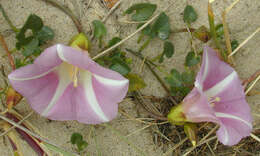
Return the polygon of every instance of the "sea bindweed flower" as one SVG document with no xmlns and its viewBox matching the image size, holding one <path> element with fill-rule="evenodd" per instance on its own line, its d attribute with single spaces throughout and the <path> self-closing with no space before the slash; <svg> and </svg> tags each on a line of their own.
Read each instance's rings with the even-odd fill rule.
<svg viewBox="0 0 260 156">
<path fill-rule="evenodd" d="M 118 103 L 123 100 L 128 90 L 129 81 L 118 73 L 100 66 L 89 57 L 87 51 L 82 49 L 88 49 L 87 39 L 81 34 L 72 43 L 70 47 L 61 44 L 57 44 L 44 50 L 44 51 L 39 57 L 35 59 L 34 63 L 18 69 L 12 72 L 8 77 L 14 89 L 24 96 L 28 101 L 33 109 L 41 115 L 53 120 L 76 120 L 83 123 L 90 124 L 96 124 L 110 121 L 117 115 Z"/>
<path fill-rule="evenodd" d="M 200 71 L 198 72 L 193 90 L 185 97 L 181 104 L 171 109 L 170 113 L 168 114 L 168 118 L 172 123 L 195 122 L 212 122 L 217 123 L 220 127 L 217 132 L 217 136 L 220 142 L 221 142 L 225 145 L 231 146 L 236 144 L 244 137 L 249 136 L 252 129 L 252 119 L 250 111 L 250 107 L 246 101 L 245 96 L 244 89 L 238 76 L 238 75 L 231 66 L 224 62 L 219 59 L 216 52 L 212 49 L 208 47 L 205 47 L 203 56 L 202 65 Z"/>
</svg>

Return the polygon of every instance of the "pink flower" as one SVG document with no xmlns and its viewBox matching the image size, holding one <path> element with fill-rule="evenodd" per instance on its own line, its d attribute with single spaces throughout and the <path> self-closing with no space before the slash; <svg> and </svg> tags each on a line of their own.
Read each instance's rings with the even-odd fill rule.
<svg viewBox="0 0 260 156">
<path fill-rule="evenodd" d="M 219 141 L 226 145 L 234 145 L 238 143 L 243 137 L 249 136 L 252 129 L 252 118 L 250 112 L 250 108 L 246 101 L 245 96 L 244 89 L 238 76 L 238 75 L 231 66 L 224 62 L 219 59 L 216 52 L 212 49 L 208 47 L 204 47 L 204 51 L 202 65 L 200 70 L 196 78 L 195 85 L 193 89 L 184 99 L 181 105 L 181 109 L 178 107 L 173 108 L 168 116 L 169 120 L 173 122 L 177 120 L 173 118 L 174 112 L 178 112 L 183 114 L 185 119 L 182 119 L 182 121 L 193 122 L 214 122 L 220 125 L 217 135 Z"/>
<path fill-rule="evenodd" d="M 32 108 L 41 115 L 54 120 L 76 120 L 83 123 L 90 124 L 95 124 L 109 121 L 117 115 L 118 104 L 125 97 L 128 89 L 129 81 L 118 73 L 102 67 L 89 58 L 88 53 L 85 51 L 59 44 L 57 44 L 47 49 L 31 64 L 16 70 L 9 75 L 8 77 L 13 87 L 21 94 L 26 97 Z"/>
</svg>

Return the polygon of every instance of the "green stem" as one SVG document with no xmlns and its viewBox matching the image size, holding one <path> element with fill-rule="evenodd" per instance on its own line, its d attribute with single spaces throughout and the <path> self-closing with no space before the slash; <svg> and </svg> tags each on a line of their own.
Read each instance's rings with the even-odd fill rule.
<svg viewBox="0 0 260 156">
<path fill-rule="evenodd" d="M 217 48 L 220 50 L 221 54 L 225 61 L 227 58 L 226 53 L 224 52 L 220 45 L 219 41 L 217 37 L 215 26 L 214 18 L 214 14 L 210 3 L 208 3 L 208 17 L 210 29 L 211 36 L 212 36 Z"/>
<path fill-rule="evenodd" d="M 152 38 L 150 36 L 139 49 L 138 53 L 139 51 L 139 53 L 143 51 L 149 44 Z"/>
<path fill-rule="evenodd" d="M 178 104 L 174 98 L 173 100 L 173 96 L 172 98 L 170 90 L 164 82 L 160 77 L 151 66 L 150 64 L 154 64 L 153 65 L 155 64 L 150 61 L 146 59 L 145 60 L 145 64 L 146 64 L 148 68 L 156 78 L 167 93 L 169 97 L 170 97 L 172 102 L 176 105 Z M 127 49 L 125 50 L 133 54 L 142 60 L 145 58 L 139 53 L 135 52 L 134 51 L 130 49 Z"/>
<path fill-rule="evenodd" d="M 67 8 L 60 3 L 55 0 L 42 0 L 45 1 L 48 3 L 49 3 L 58 8 L 65 13 L 71 18 L 75 25 L 79 33 L 83 32 L 83 28 L 81 23 L 79 19 L 77 18 L 75 14 L 73 14 L 73 12 L 68 8 Z"/>
<path fill-rule="evenodd" d="M 7 15 L 4 9 L 0 3 L 0 9 L 4 17 L 8 24 L 15 33 L 18 33 L 19 31 L 19 29 L 15 27 Z"/>
</svg>

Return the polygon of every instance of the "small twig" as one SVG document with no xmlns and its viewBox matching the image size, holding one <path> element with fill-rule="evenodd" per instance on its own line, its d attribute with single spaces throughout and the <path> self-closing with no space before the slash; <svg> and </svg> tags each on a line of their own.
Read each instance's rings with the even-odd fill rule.
<svg viewBox="0 0 260 156">
<path fill-rule="evenodd" d="M 18 125 L 22 124 L 25 120 L 29 118 L 34 112 L 33 111 L 31 112 L 21 120 L 17 123 Z M 0 133 L 0 137 L 5 135 L 6 134 L 10 131 L 16 128 L 16 126 L 14 125 L 11 127 L 1 134 Z"/>
<path fill-rule="evenodd" d="M 163 156 L 167 156 L 171 155 L 173 151 L 179 147 L 185 142 L 189 139 L 187 137 L 182 140 L 177 144 L 171 148 L 165 153 L 164 152 Z"/>
<path fill-rule="evenodd" d="M 232 53 L 227 56 L 230 57 L 232 56 L 242 47 L 253 37 L 254 37 L 254 35 L 260 31 L 260 27 L 258 28 L 257 28 L 255 32 L 254 32 L 245 40 L 235 49 Z"/>
<path fill-rule="evenodd" d="M 209 1 L 208 6 L 208 19 L 210 28 L 210 32 L 217 48 L 220 50 L 221 54 L 225 61 L 226 58 L 226 55 L 223 50 L 221 46 L 217 37 L 215 25 L 214 15 L 211 4 Z"/>
<path fill-rule="evenodd" d="M 89 4 L 88 2 L 86 9 L 88 9 L 90 6 L 93 0 L 89 0 Z"/>
<path fill-rule="evenodd" d="M 252 133 L 250 133 L 250 136 L 254 139 L 260 143 L 260 138 L 255 135 Z"/>
<path fill-rule="evenodd" d="M 80 21 L 72 11 L 68 8 L 64 6 L 59 2 L 55 0 L 42 0 L 45 1 L 60 9 L 61 10 L 71 18 L 75 25 L 79 33 L 84 32 L 83 29 L 82 25 Z"/>
<path fill-rule="evenodd" d="M 190 26 L 186 26 L 187 31 L 190 37 L 190 43 L 193 50 L 196 55 L 198 55 L 196 48 L 193 42 L 193 36 L 189 27 Z"/>
<path fill-rule="evenodd" d="M 6 53 L 8 57 L 9 62 L 13 70 L 15 70 L 15 65 L 14 60 L 11 54 L 8 49 L 8 47 L 5 41 L 3 36 L 0 34 L 0 42 L 2 46 L 6 52 Z"/>
<path fill-rule="evenodd" d="M 129 137 L 133 135 L 146 129 L 152 126 L 153 125 L 147 125 L 143 127 L 139 129 L 138 129 L 127 135 L 124 137 Z"/>
<path fill-rule="evenodd" d="M 193 28 L 191 28 L 189 26 L 189 31 L 187 29 L 188 28 L 179 29 L 173 30 L 172 33 L 178 33 L 189 32 L 190 31 L 191 32 L 193 32 L 197 30 Z"/>
<path fill-rule="evenodd" d="M 198 145 L 195 146 L 198 147 L 204 144 L 213 140 L 217 138 L 217 136 L 214 136 L 210 138 L 205 140 L 205 141 L 200 142 Z M 183 156 L 187 156 L 193 149 L 190 151 L 190 150 L 184 154 L 183 155 Z"/>
<path fill-rule="evenodd" d="M 245 94 L 248 94 L 249 92 L 254 86 L 257 82 L 259 79 L 260 81 L 260 75 L 259 75 L 252 84 L 245 92 Z"/>
<path fill-rule="evenodd" d="M 232 48 L 231 44 L 229 31 L 228 26 L 226 22 L 226 16 L 228 13 L 235 5 L 236 4 L 240 1 L 238 0 L 236 0 L 236 1 L 232 3 L 229 7 L 224 10 L 222 14 L 222 20 L 224 32 L 225 40 L 227 49 L 227 53 L 229 56 L 232 52 Z M 232 57 L 228 57 L 228 61 L 231 63 L 233 63 L 234 62 Z"/>
<path fill-rule="evenodd" d="M 109 11 L 106 15 L 102 20 L 103 23 L 105 23 L 108 18 L 117 8 L 121 3 L 123 0 L 119 0 Z"/>
<path fill-rule="evenodd" d="M 171 94 L 170 90 L 164 82 L 160 77 L 153 69 L 150 64 L 151 61 L 147 61 L 149 60 L 147 59 L 145 60 L 145 64 L 146 64 L 148 68 L 156 78 L 162 86 L 167 93 L 170 98 L 171 101 L 176 105 L 178 104 L 175 99 L 171 96 Z M 145 58 L 140 54 L 139 54 L 130 49 L 127 49 L 125 50 L 133 54 L 139 58 L 143 60 Z"/>
<path fill-rule="evenodd" d="M 185 156 L 186 156 L 191 152 L 197 147 L 207 142 L 208 142 L 208 140 L 205 140 L 210 136 L 210 135 L 216 131 L 219 126 L 218 125 L 214 127 L 207 135 L 202 138 L 198 144 L 193 147 L 191 147 L 190 150 L 189 148 L 185 154 L 182 155 Z M 210 139 L 209 142 L 211 140 L 213 139 Z"/>
<path fill-rule="evenodd" d="M 256 71 L 253 75 L 248 78 L 249 79 L 244 80 L 242 84 L 244 85 L 242 86 L 247 86 L 248 84 L 257 78 L 260 74 L 260 69 Z"/>
<path fill-rule="evenodd" d="M 216 156 L 213 150 L 207 141 L 206 144 L 213 156 Z"/>
<path fill-rule="evenodd" d="M 141 105 L 142 107 L 143 105 L 143 107 L 149 114 L 149 115 L 158 120 L 168 121 L 168 118 L 162 116 L 158 114 L 156 114 L 148 109 L 142 104 L 144 103 L 143 99 L 140 98 L 141 95 L 137 95 L 139 94 L 137 92 L 133 92 L 135 93 L 133 94 L 135 98 Z"/>
<path fill-rule="evenodd" d="M 141 31 L 152 22 L 161 14 L 159 13 L 153 17 L 149 20 L 143 25 L 133 33 L 128 36 L 113 46 L 105 50 L 92 58 L 94 60 L 95 60 L 105 55 L 112 50 L 116 48 L 122 44 L 126 41 L 128 40 Z M 171 4 L 164 9 L 162 10 L 165 11 L 171 6 L 171 5 Z"/>
<path fill-rule="evenodd" d="M 0 3 L 0 9 L 5 19 L 11 28 L 15 33 L 18 33 L 19 31 L 13 24 L 7 15 L 4 9 Z"/>
<path fill-rule="evenodd" d="M 28 134 L 44 142 L 53 146 L 58 147 L 58 148 L 63 150 L 65 151 L 67 150 L 61 149 L 63 148 L 59 147 L 55 144 L 40 136 L 32 132 L 26 128 L 20 125 L 4 116 L 0 114 L 0 118 L 5 121 L 22 130 Z M 72 154 L 76 154 L 74 155 L 79 156 L 78 154 L 74 153 Z"/>
<path fill-rule="evenodd" d="M 117 21 L 121 23 L 132 24 L 137 24 L 146 23 L 148 21 L 133 21 L 123 20 L 119 20 Z"/>
</svg>

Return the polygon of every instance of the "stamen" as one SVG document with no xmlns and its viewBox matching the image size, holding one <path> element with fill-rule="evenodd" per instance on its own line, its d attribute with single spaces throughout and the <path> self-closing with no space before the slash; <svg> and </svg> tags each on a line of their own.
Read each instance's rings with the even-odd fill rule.
<svg viewBox="0 0 260 156">
<path fill-rule="evenodd" d="M 209 102 L 211 107 L 214 107 L 215 106 L 215 102 L 220 102 L 221 98 L 220 100 L 220 97 L 216 97 L 214 98 L 209 98 Z"/>
<path fill-rule="evenodd" d="M 73 86 L 76 88 L 78 85 L 78 69 L 79 71 L 78 67 L 74 67 L 73 72 Z"/>
</svg>

